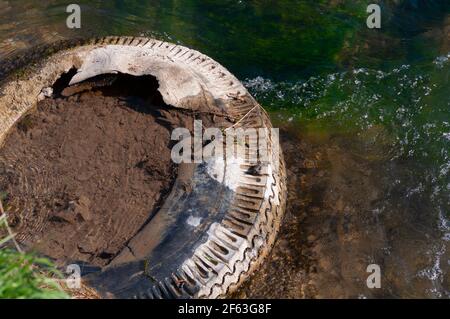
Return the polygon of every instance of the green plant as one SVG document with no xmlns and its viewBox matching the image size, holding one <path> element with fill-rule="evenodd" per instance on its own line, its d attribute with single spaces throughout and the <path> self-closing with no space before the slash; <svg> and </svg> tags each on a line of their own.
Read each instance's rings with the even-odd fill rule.
<svg viewBox="0 0 450 319">
<path fill-rule="evenodd" d="M 54 278 L 61 278 L 61 276 L 52 263 L 47 258 L 41 258 L 29 253 L 25 253 L 20 250 L 8 225 L 6 215 L 0 200 L 0 229 L 7 229 L 7 235 L 2 239 L 0 239 L 0 299 L 8 298 L 9 299 L 39 299 L 68 298 L 68 296 L 63 290 Z M 5 244 L 10 241 L 16 245 L 17 249 L 1 248 Z"/>
</svg>

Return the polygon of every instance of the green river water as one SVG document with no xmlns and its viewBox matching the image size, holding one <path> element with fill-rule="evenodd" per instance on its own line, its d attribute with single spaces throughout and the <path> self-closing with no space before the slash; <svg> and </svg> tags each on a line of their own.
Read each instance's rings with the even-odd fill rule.
<svg viewBox="0 0 450 319">
<path fill-rule="evenodd" d="M 264 265 L 238 293 L 235 297 L 325 297 L 388 298 L 409 297 L 450 298 L 450 0 L 345 1 L 337 0 L 212 1 L 176 0 L 77 1 L 82 7 L 82 29 L 70 30 L 65 25 L 67 1 L 0 0 L 0 60 L 39 44 L 81 36 L 121 35 L 150 36 L 181 44 L 203 52 L 222 64 L 238 77 L 261 104 L 270 111 L 274 124 L 281 129 L 281 138 L 288 168 L 289 181 L 288 212 L 274 250 Z M 382 28 L 377 31 L 366 27 L 366 6 L 373 1 L 382 5 Z M 382 272 L 382 288 L 369 290 L 366 285 L 366 266 L 373 263 L 380 265 Z"/>
</svg>

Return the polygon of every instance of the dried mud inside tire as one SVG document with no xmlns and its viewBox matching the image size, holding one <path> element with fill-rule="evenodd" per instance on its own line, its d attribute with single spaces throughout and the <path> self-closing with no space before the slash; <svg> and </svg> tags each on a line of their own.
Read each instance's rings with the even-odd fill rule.
<svg viewBox="0 0 450 319">
<path fill-rule="evenodd" d="M 129 240 L 152 218 L 170 191 L 176 176 L 176 167 L 170 159 L 171 142 L 170 137 L 171 129 L 180 126 L 189 127 L 194 115 L 175 110 L 165 105 L 159 92 L 157 80 L 151 76 L 135 77 L 121 74 L 101 76 L 73 87 L 66 87 L 75 70 L 71 70 L 54 84 L 52 96 L 40 101 L 35 109 L 25 116 L 12 128 L 0 150 L 0 187 L 9 216 L 9 222 L 17 236 L 19 243 L 55 260 L 60 264 L 72 261 L 83 262 L 95 266 L 105 266 L 124 248 Z"/>
</svg>

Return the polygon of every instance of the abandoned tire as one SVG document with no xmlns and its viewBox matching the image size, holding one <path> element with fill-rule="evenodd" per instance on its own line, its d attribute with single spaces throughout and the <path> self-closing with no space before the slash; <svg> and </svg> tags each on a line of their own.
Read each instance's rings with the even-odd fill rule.
<svg viewBox="0 0 450 319">
<path fill-rule="evenodd" d="M 56 52 L 39 58 L 18 72 L 14 62 L 0 70 L 3 80 L 0 89 L 0 146 L 11 128 L 41 100 L 46 98 L 55 82 L 63 75 L 74 69 L 78 70 L 69 81 L 72 86 L 100 75 L 119 73 L 135 76 L 152 75 L 158 80 L 160 93 L 165 103 L 175 108 L 227 117 L 231 123 L 223 131 L 234 129 L 257 129 L 258 139 L 268 156 L 257 163 L 247 163 L 244 158 L 231 159 L 222 154 L 216 154 L 199 163 L 181 163 L 178 168 L 178 176 L 168 196 L 155 216 L 148 220 L 107 266 L 98 269 L 86 267 L 82 279 L 104 298 L 211 298 L 224 297 L 235 290 L 259 265 L 273 246 L 284 212 L 286 197 L 285 169 L 282 154 L 278 147 L 278 136 L 273 133 L 269 117 L 238 80 L 223 67 L 207 56 L 182 46 L 147 38 L 127 37 L 109 37 L 77 43 L 69 47 L 63 46 Z M 242 145 L 233 141 L 237 148 L 248 148 L 247 144 Z"/>
</svg>

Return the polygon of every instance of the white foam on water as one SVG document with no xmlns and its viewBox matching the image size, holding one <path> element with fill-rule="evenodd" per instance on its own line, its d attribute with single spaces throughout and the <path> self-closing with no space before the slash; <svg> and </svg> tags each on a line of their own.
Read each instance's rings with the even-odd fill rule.
<svg viewBox="0 0 450 319">
<path fill-rule="evenodd" d="M 260 76 L 255 77 L 257 78 L 250 79 L 246 79 L 243 83 L 246 88 L 254 89 L 262 92 L 269 91 L 275 88 L 274 84 L 270 79 L 266 79 Z"/>
<path fill-rule="evenodd" d="M 446 132 L 448 133 L 443 133 L 443 137 L 448 140 L 450 141 L 450 132 Z"/>
<path fill-rule="evenodd" d="M 442 256 L 445 252 L 445 247 L 443 244 L 438 250 L 434 252 L 431 249 L 429 252 L 430 254 L 434 254 L 433 259 L 433 265 L 420 271 L 419 270 L 418 276 L 423 278 L 427 278 L 434 283 L 434 287 L 431 291 L 439 296 L 441 294 L 438 290 L 436 286 L 437 286 L 437 284 L 441 283 L 443 279 L 443 272 L 440 265 L 441 265 L 441 260 Z"/>
<path fill-rule="evenodd" d="M 442 239 L 447 242 L 450 242 L 450 221 L 446 218 L 442 212 L 441 210 L 439 213 L 439 229 L 443 232 L 443 236 Z"/>
<path fill-rule="evenodd" d="M 442 68 L 448 62 L 450 58 L 450 53 L 449 53 L 446 55 L 440 56 L 436 58 L 433 62 L 438 68 Z"/>
</svg>

